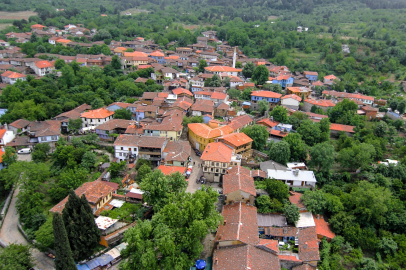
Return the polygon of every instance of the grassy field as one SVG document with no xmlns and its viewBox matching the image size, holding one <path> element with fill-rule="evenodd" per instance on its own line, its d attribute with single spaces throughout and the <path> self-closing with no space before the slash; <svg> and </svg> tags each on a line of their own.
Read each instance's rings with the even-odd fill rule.
<svg viewBox="0 0 406 270">
<path fill-rule="evenodd" d="M 131 14 L 131 16 L 136 15 L 143 12 L 149 13 L 149 11 L 145 10 L 143 10 L 135 8 L 130 8 L 132 9 L 128 9 L 119 13 L 122 15 L 124 15 L 128 12 L 132 13 Z"/>
<path fill-rule="evenodd" d="M 0 26 L 0 30 L 6 29 L 8 27 L 12 25 L 13 24 L 7 23 L 1 23 Z"/>
<path fill-rule="evenodd" d="M 36 12 L 30 11 L 12 12 L 10 12 L 0 11 L 0 18 L 4 20 L 20 20 L 24 19 L 29 20 L 27 19 L 31 16 L 36 16 L 37 14 Z"/>
<path fill-rule="evenodd" d="M 278 16 L 268 16 L 268 20 L 275 21 L 278 19 Z"/>
</svg>

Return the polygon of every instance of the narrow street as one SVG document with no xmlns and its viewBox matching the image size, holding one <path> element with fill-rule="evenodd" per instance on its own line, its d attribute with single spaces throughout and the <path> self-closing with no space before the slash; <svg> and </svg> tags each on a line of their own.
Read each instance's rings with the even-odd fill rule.
<svg viewBox="0 0 406 270">
<path fill-rule="evenodd" d="M 201 188 L 201 184 L 196 183 L 196 180 L 203 174 L 202 171 L 201 162 L 200 158 L 196 155 L 193 149 L 192 150 L 191 155 L 192 161 L 192 165 L 194 161 L 195 163 L 191 175 L 188 180 L 188 186 L 186 190 L 186 192 L 194 193 L 200 186 Z"/>
<path fill-rule="evenodd" d="M 19 217 L 16 208 L 16 204 L 18 188 L 14 193 L 9 207 L 2 227 L 0 233 L 0 237 L 5 243 L 10 244 L 14 243 L 19 244 L 28 244 L 27 240 L 23 236 L 19 231 L 17 226 Z M 35 260 L 36 269 L 45 270 L 50 270 L 54 269 L 54 265 L 53 260 L 45 255 L 45 254 L 34 248 L 32 250 L 32 254 L 36 261 Z"/>
</svg>

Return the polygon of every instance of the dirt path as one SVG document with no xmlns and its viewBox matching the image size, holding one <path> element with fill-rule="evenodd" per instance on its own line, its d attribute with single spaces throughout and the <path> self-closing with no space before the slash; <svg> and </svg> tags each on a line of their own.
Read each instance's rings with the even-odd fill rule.
<svg viewBox="0 0 406 270">
<path fill-rule="evenodd" d="M 2 227 L 0 233 L 0 237 L 5 243 L 10 244 L 14 243 L 19 244 L 28 244 L 27 240 L 23 236 L 18 229 L 18 214 L 16 208 L 16 203 L 18 191 L 17 189 L 14 193 L 9 207 Z M 54 265 L 53 260 L 46 256 L 45 254 L 34 248 L 32 250 L 32 254 L 36 261 L 36 268 L 42 270 L 54 270 Z"/>
</svg>

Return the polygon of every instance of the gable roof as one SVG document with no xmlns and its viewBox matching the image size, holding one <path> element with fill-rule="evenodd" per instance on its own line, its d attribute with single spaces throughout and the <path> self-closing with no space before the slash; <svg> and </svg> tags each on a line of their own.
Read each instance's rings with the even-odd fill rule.
<svg viewBox="0 0 406 270">
<path fill-rule="evenodd" d="M 17 127 L 15 128 L 21 129 L 28 126 L 30 123 L 30 121 L 24 119 L 20 119 L 15 121 L 8 125 L 10 126 Z"/>
<path fill-rule="evenodd" d="M 214 142 L 208 144 L 203 152 L 201 157 L 199 158 L 202 160 L 212 161 L 219 162 L 228 163 L 232 160 L 231 159 L 233 152 L 233 150 L 224 144 L 220 142 Z"/>
<path fill-rule="evenodd" d="M 252 91 L 251 96 L 256 96 L 270 98 L 281 98 L 282 96 L 282 94 L 277 93 L 270 91 L 261 90 L 257 91 Z"/>
<path fill-rule="evenodd" d="M 246 115 L 237 116 L 230 120 L 230 122 L 228 125 L 231 129 L 235 131 L 236 130 L 246 126 L 252 123 L 253 121 L 253 120 L 250 116 L 246 114 Z"/>
<path fill-rule="evenodd" d="M 81 118 L 99 119 L 103 119 L 108 117 L 114 115 L 114 112 L 108 110 L 104 108 L 99 108 L 101 109 L 90 110 L 81 114 Z"/>
<path fill-rule="evenodd" d="M 223 191 L 225 195 L 232 193 L 232 192 L 240 190 L 256 197 L 256 191 L 253 177 L 251 177 L 251 172 L 249 169 L 239 166 L 235 166 L 227 171 L 223 178 Z"/>
<path fill-rule="evenodd" d="M 280 123 L 274 120 L 268 119 L 270 118 L 266 118 L 256 122 L 256 124 L 262 125 L 273 128 L 274 127 L 278 125 Z"/>
<path fill-rule="evenodd" d="M 302 194 L 297 192 L 291 191 L 290 190 L 290 194 L 289 201 L 293 204 L 297 205 L 300 208 L 298 209 L 306 208 L 301 199 Z"/>
<path fill-rule="evenodd" d="M 188 95 L 192 97 L 193 97 L 193 94 L 188 90 L 184 88 L 178 87 L 180 88 L 177 88 L 173 90 L 172 89 L 173 94 L 177 95 L 184 94 Z"/>
<path fill-rule="evenodd" d="M 282 100 L 290 98 L 294 99 L 300 102 L 301 100 L 302 99 L 298 96 L 294 94 L 289 94 L 291 95 L 286 95 L 281 98 Z"/>
<path fill-rule="evenodd" d="M 278 256 L 268 252 L 260 248 L 254 246 L 248 245 L 224 247 L 215 250 L 213 254 L 213 270 L 246 270 L 250 269 L 255 270 L 280 270 L 280 264 Z"/>
<path fill-rule="evenodd" d="M 104 130 L 108 131 L 116 129 L 116 128 L 127 129 L 130 124 L 130 123 L 135 122 L 131 120 L 117 119 L 113 119 L 109 121 L 102 124 L 98 126 L 97 127 L 96 129 L 100 130 Z"/>
<path fill-rule="evenodd" d="M 239 69 L 227 66 L 208 66 L 210 67 L 205 67 L 205 71 L 206 70 L 210 72 L 241 72 L 242 70 L 243 69 Z"/>
<path fill-rule="evenodd" d="M 6 77 L 11 79 L 15 79 L 22 78 L 26 77 L 26 75 L 18 73 L 18 72 L 9 71 L 5 71 L 5 72 L 1 74 L 1 77 Z"/>
<path fill-rule="evenodd" d="M 165 161 L 173 161 L 186 162 L 191 155 L 191 147 L 189 142 L 187 141 L 169 141 L 163 151 L 164 153 L 168 153 L 165 158 Z"/>
<path fill-rule="evenodd" d="M 308 227 L 304 228 L 300 228 L 298 237 L 299 243 L 299 256 L 300 260 L 304 261 L 316 261 L 320 260 L 319 251 L 319 244 L 317 238 L 316 227 Z"/>
<path fill-rule="evenodd" d="M 232 146 L 238 147 L 244 145 L 253 141 L 251 138 L 244 133 L 230 133 L 232 134 L 225 135 L 220 138 L 223 142 Z"/>
<path fill-rule="evenodd" d="M 164 175 L 169 175 L 173 173 L 180 172 L 178 173 L 183 174 L 185 173 L 187 168 L 185 167 L 175 166 L 171 166 L 161 165 L 156 169 L 161 171 Z"/>
<path fill-rule="evenodd" d="M 207 113 L 212 113 L 214 109 L 214 102 L 210 100 L 199 99 L 191 106 L 192 111 L 199 111 Z"/>
<path fill-rule="evenodd" d="M 333 107 L 337 104 L 334 103 L 330 100 L 318 100 L 310 99 L 306 99 L 305 102 L 309 103 L 316 106 L 327 107 Z"/>
<path fill-rule="evenodd" d="M 335 233 L 331 231 L 330 227 L 328 222 L 325 221 L 323 216 L 319 216 L 313 215 L 314 220 L 316 228 L 316 232 L 317 234 L 327 238 L 332 239 L 335 237 Z"/>
<path fill-rule="evenodd" d="M 200 137 L 207 138 L 207 139 L 214 138 L 232 133 L 233 129 L 228 126 L 221 126 L 213 129 L 207 125 L 202 123 L 191 123 L 187 125 L 189 129 L 190 130 L 198 136 Z"/>
<path fill-rule="evenodd" d="M 54 65 L 48 61 L 44 60 L 45 61 L 39 61 L 34 64 L 39 68 L 43 68 L 54 67 Z"/>
<path fill-rule="evenodd" d="M 344 131 L 350 133 L 355 133 L 354 128 L 356 127 L 354 126 L 344 125 L 340 124 L 332 123 L 330 125 L 330 130 L 339 131 Z"/>
<path fill-rule="evenodd" d="M 167 139 L 163 137 L 151 136 L 142 136 L 136 135 L 122 134 L 117 137 L 117 138 L 114 143 L 114 146 L 130 146 L 135 147 L 133 146 L 152 148 L 160 148 L 162 149 L 165 144 L 166 140 Z"/>
<path fill-rule="evenodd" d="M 75 190 L 76 195 L 80 197 L 84 194 L 89 203 L 94 205 L 97 204 L 99 200 L 105 197 L 110 193 L 114 192 L 116 188 L 114 188 L 103 181 L 98 180 L 91 182 L 87 182 Z M 50 210 L 50 212 L 57 212 L 61 213 L 64 208 L 69 196 L 68 196 Z"/>
<path fill-rule="evenodd" d="M 215 242 L 226 241 L 239 241 L 246 244 L 255 245 L 258 243 L 259 239 L 258 234 L 257 215 L 257 211 L 256 207 L 239 202 L 231 205 L 224 205 L 222 210 L 222 214 L 224 218 L 224 224 L 219 225 L 215 238 Z"/>
</svg>

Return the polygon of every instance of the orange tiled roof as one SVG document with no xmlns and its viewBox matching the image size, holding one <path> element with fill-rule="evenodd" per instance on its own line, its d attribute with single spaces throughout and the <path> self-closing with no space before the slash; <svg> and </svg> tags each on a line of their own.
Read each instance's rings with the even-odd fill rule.
<svg viewBox="0 0 406 270">
<path fill-rule="evenodd" d="M 6 129 L 0 129 L 0 138 L 4 138 L 3 137 L 7 131 Z"/>
<path fill-rule="evenodd" d="M 305 87 L 287 87 L 288 90 L 294 93 L 306 93 L 312 91 L 309 88 Z"/>
<path fill-rule="evenodd" d="M 150 56 L 160 57 L 164 57 L 165 56 L 164 53 L 163 53 L 159 51 L 155 51 L 151 53 L 150 52 Z"/>
<path fill-rule="evenodd" d="M 157 170 L 161 170 L 162 173 L 166 175 L 169 175 L 173 173 L 178 172 L 181 174 L 183 174 L 185 173 L 187 168 L 186 167 L 174 166 L 170 166 L 160 165 L 157 169 Z"/>
<path fill-rule="evenodd" d="M 138 65 L 137 69 L 146 69 L 152 67 L 151 65 Z"/>
<path fill-rule="evenodd" d="M 301 200 L 301 198 L 302 194 L 300 193 L 291 191 L 290 194 L 291 194 L 289 198 L 289 201 L 293 204 L 297 205 L 300 208 L 305 208 L 305 206 Z"/>
<path fill-rule="evenodd" d="M 205 67 L 205 71 L 206 70 L 210 72 L 241 72 L 242 70 L 243 69 L 239 69 L 227 66 L 208 66 L 210 67 Z"/>
<path fill-rule="evenodd" d="M 337 77 L 333 75 L 328 75 L 323 78 L 329 80 L 333 80 L 337 79 Z"/>
<path fill-rule="evenodd" d="M 311 99 L 307 99 L 304 101 L 313 105 L 324 107 L 334 107 L 336 104 L 329 100 L 317 100 Z"/>
<path fill-rule="evenodd" d="M 301 98 L 298 96 L 294 94 L 289 94 L 291 95 L 286 95 L 281 98 L 282 99 L 292 98 L 298 101 L 301 101 Z"/>
<path fill-rule="evenodd" d="M 65 39 L 58 39 L 54 42 L 61 43 L 69 43 L 73 41 L 66 39 Z"/>
<path fill-rule="evenodd" d="M 225 142 L 234 146 L 237 147 L 244 145 L 253 141 L 251 138 L 244 133 L 234 133 L 226 135 L 225 135 L 220 138 Z"/>
<path fill-rule="evenodd" d="M 255 96 L 271 98 L 278 98 L 282 97 L 282 94 L 276 93 L 271 91 L 267 91 L 261 90 L 259 91 L 252 91 L 251 96 Z"/>
<path fill-rule="evenodd" d="M 283 132 L 279 130 L 272 129 L 270 133 L 271 135 L 279 137 L 285 137 L 290 133 L 286 132 Z"/>
<path fill-rule="evenodd" d="M 54 65 L 48 61 L 44 60 L 45 61 L 39 61 L 34 64 L 39 68 L 55 67 L 54 66 Z"/>
<path fill-rule="evenodd" d="M 214 142 L 208 144 L 202 154 L 201 159 L 201 160 L 210 161 L 220 162 L 227 163 L 231 161 L 232 153 L 233 155 L 233 150 L 224 144 L 220 142 Z"/>
<path fill-rule="evenodd" d="M 224 218 L 224 225 L 219 226 L 216 234 L 215 241 L 239 241 L 246 244 L 252 245 L 256 245 L 259 240 L 258 234 L 257 211 L 256 207 L 248 205 L 244 203 L 235 203 L 231 205 L 225 205 L 222 210 L 222 214 Z"/>
<path fill-rule="evenodd" d="M 26 75 L 18 73 L 18 72 L 9 71 L 5 71 L 5 72 L 1 74 L 1 77 L 7 77 L 13 79 L 23 78 L 27 76 Z"/>
<path fill-rule="evenodd" d="M 304 75 L 310 75 L 317 76 L 318 74 L 318 72 L 308 71 L 304 71 L 304 73 L 303 71 Z"/>
<path fill-rule="evenodd" d="M 317 82 L 313 82 L 312 85 L 315 86 L 323 86 L 324 84 L 324 83 L 320 81 L 315 81 Z"/>
<path fill-rule="evenodd" d="M 251 172 L 249 169 L 239 166 L 235 166 L 227 171 L 227 172 L 223 177 L 223 191 L 225 195 L 232 193 L 232 192 L 240 190 L 256 197 L 256 191 L 253 177 L 251 176 Z"/>
<path fill-rule="evenodd" d="M 319 218 L 318 219 L 316 215 L 313 215 L 314 221 L 316 226 L 316 230 L 317 234 L 327 238 L 332 239 L 335 237 L 335 233 L 330 230 L 329 223 L 328 223 L 324 220 L 323 216 L 319 216 Z"/>
<path fill-rule="evenodd" d="M 138 57 L 148 57 L 148 54 L 143 52 L 137 51 L 133 51 L 135 52 L 124 52 L 124 56 L 127 57 L 127 56 Z M 123 47 L 122 47 L 125 51 L 127 49 Z M 121 48 L 120 46 L 119 48 Z"/>
<path fill-rule="evenodd" d="M 211 99 L 215 99 L 224 100 L 227 96 L 227 94 L 219 92 L 213 92 L 211 95 Z"/>
<path fill-rule="evenodd" d="M 208 139 L 212 138 L 216 138 L 225 135 L 229 134 L 233 132 L 233 129 L 228 126 L 224 126 L 218 127 L 213 129 L 207 125 L 202 123 L 190 123 L 192 124 L 188 124 L 188 128 L 195 134 L 200 137 Z"/>
<path fill-rule="evenodd" d="M 30 26 L 32 27 L 30 28 L 44 28 L 46 27 L 40 24 L 35 24 Z"/>
<path fill-rule="evenodd" d="M 193 94 L 188 90 L 184 88 L 180 87 L 178 88 L 177 88 L 173 90 L 172 89 L 173 94 L 177 95 L 184 94 L 188 95 L 192 97 L 193 97 Z"/>
<path fill-rule="evenodd" d="M 99 108 L 101 109 L 90 110 L 81 114 L 81 118 L 99 119 L 103 119 L 108 117 L 114 115 L 114 112 L 112 112 L 104 108 Z"/>
<path fill-rule="evenodd" d="M 279 255 L 279 260 L 284 261 L 288 261 L 303 262 L 296 257 L 297 256 L 292 255 Z"/>
<path fill-rule="evenodd" d="M 0 163 L 2 163 L 3 162 L 2 157 L 5 153 L 5 150 L 4 152 L 1 148 L 0 151 Z"/>
<path fill-rule="evenodd" d="M 330 130 L 339 131 L 344 131 L 350 133 L 355 133 L 354 128 L 356 127 L 354 126 L 344 125 L 340 124 L 332 123 L 330 125 Z"/>
<path fill-rule="evenodd" d="M 104 181 L 97 180 L 92 182 L 87 182 L 75 190 L 75 193 L 80 197 L 84 194 L 89 203 L 95 205 L 103 198 L 107 196 L 109 194 L 115 191 L 115 189 L 111 186 L 105 183 Z M 64 208 L 69 196 L 68 196 L 50 210 L 50 212 L 57 212 L 61 213 Z"/>
<path fill-rule="evenodd" d="M 279 244 L 277 240 L 263 239 L 259 239 L 258 247 L 259 246 L 263 246 L 275 252 L 275 253 L 279 253 Z"/>
</svg>

